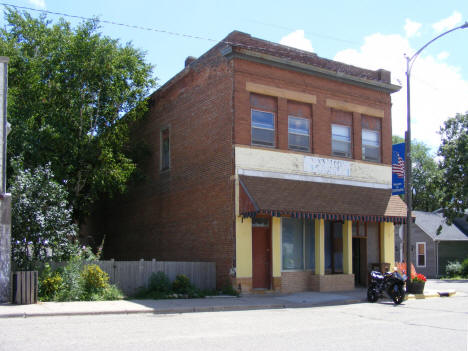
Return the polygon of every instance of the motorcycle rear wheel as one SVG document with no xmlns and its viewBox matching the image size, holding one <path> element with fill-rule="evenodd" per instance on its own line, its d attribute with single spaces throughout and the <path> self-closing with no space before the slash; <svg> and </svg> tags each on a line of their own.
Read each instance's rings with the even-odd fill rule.
<svg viewBox="0 0 468 351">
<path fill-rule="evenodd" d="M 379 295 L 375 288 L 369 287 L 367 291 L 367 300 L 372 303 L 374 303 L 378 301 Z"/>
<path fill-rule="evenodd" d="M 395 284 L 392 288 L 391 293 L 391 297 L 395 305 L 399 305 L 400 304 L 404 301 L 405 295 L 405 293 L 402 286 Z"/>
</svg>

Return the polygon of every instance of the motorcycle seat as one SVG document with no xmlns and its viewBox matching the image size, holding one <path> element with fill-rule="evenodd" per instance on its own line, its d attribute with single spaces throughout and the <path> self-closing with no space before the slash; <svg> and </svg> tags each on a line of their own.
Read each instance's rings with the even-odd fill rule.
<svg viewBox="0 0 468 351">
<path fill-rule="evenodd" d="M 371 275 L 372 278 L 379 279 L 383 279 L 384 277 L 381 272 L 375 271 L 371 271 L 370 275 Z"/>
</svg>

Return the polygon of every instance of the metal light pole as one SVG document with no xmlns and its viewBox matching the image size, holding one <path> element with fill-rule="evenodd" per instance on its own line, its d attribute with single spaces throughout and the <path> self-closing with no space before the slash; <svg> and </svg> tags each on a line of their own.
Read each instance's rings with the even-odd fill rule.
<svg viewBox="0 0 468 351">
<path fill-rule="evenodd" d="M 463 25 L 456 27 L 441 34 L 429 41 L 422 47 L 411 57 L 406 56 L 407 64 L 406 68 L 407 84 L 407 131 L 405 137 L 405 192 L 407 207 L 406 234 L 406 254 L 407 272 L 408 279 L 411 279 L 411 245 L 410 241 L 412 218 L 412 171 L 411 148 L 411 124 L 410 101 L 410 78 L 413 65 L 416 59 L 425 48 L 433 42 L 449 33 L 459 29 L 468 28 L 468 22 L 465 22 Z"/>
</svg>

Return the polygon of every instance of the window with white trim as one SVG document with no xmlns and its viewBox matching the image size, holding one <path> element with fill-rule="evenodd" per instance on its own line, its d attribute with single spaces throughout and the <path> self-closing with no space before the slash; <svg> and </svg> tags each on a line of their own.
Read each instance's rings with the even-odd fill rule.
<svg viewBox="0 0 468 351">
<path fill-rule="evenodd" d="M 251 138 L 252 145 L 264 146 L 271 147 L 275 147 L 275 117 L 274 113 L 252 109 L 251 112 L 251 128 L 252 140 Z"/>
<path fill-rule="evenodd" d="M 292 116 L 288 116 L 288 145 L 289 149 L 301 151 L 310 151 L 310 134 L 309 119 Z"/>
<path fill-rule="evenodd" d="M 416 262 L 418 267 L 425 267 L 426 265 L 426 243 L 424 242 L 417 242 L 416 245 Z"/>
<path fill-rule="evenodd" d="M 351 129 L 349 126 L 334 124 L 332 124 L 332 155 L 344 157 L 352 157 L 351 146 Z"/>
<path fill-rule="evenodd" d="M 380 142 L 380 131 L 376 131 L 367 129 L 362 129 L 362 159 L 368 161 L 379 162 L 381 161 Z"/>
</svg>

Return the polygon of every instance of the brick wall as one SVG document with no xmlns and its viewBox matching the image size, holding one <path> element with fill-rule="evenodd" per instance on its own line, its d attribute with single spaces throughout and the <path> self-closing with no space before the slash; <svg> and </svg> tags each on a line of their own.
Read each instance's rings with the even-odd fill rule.
<svg viewBox="0 0 468 351">
<path fill-rule="evenodd" d="M 135 131 L 133 138 L 145 144 L 152 153 L 144 168 L 146 179 L 126 194 L 102 204 L 87 229 L 97 240 L 105 234 L 104 258 L 125 259 L 155 258 L 161 260 L 211 261 L 217 262 L 217 283 L 219 287 L 229 280 L 229 270 L 234 263 L 234 185 L 231 178 L 234 172 L 233 144 L 251 144 L 251 95 L 245 88 L 248 81 L 318 96 L 316 104 L 293 104 L 285 98 L 275 98 L 274 107 L 276 115 L 276 148 L 288 150 L 288 112 L 295 111 L 311 119 L 311 153 L 319 155 L 331 155 L 331 133 L 332 109 L 326 106 L 327 98 L 384 110 L 384 117 L 382 121 L 382 163 L 391 164 L 391 126 L 389 94 L 297 72 L 236 58 L 229 60 L 220 53 L 225 44 L 218 44 L 197 60 L 193 62 L 152 96 L 152 105 L 147 117 Z M 160 172 L 160 135 L 163 128 L 170 128 L 170 171 Z M 360 131 L 362 116 L 358 113 L 352 113 L 354 158 L 361 159 Z M 294 278 L 294 274 L 283 283 L 294 289 L 306 284 L 302 276 Z"/>
<path fill-rule="evenodd" d="M 381 122 L 382 134 L 382 163 L 391 165 L 391 106 L 390 95 L 386 93 L 297 72 L 287 70 L 255 62 L 239 59 L 234 59 L 235 81 L 235 96 L 234 100 L 235 112 L 235 121 L 234 140 L 236 144 L 250 145 L 251 136 L 250 93 L 245 89 L 247 81 L 317 96 L 317 104 L 308 104 L 312 114 L 311 132 L 312 146 L 311 153 L 319 155 L 331 155 L 331 124 L 335 115 L 332 108 L 326 106 L 326 99 L 333 99 L 364 106 L 384 110 L 384 117 Z M 277 131 L 276 148 L 288 151 L 288 111 L 296 103 L 280 97 L 277 100 L 276 123 Z M 353 126 L 352 140 L 353 148 L 353 158 L 362 160 L 361 143 L 361 121 L 362 117 L 360 113 L 350 113 L 350 122 Z"/>
<path fill-rule="evenodd" d="M 290 293 L 310 290 L 310 279 L 313 274 L 311 271 L 298 271 L 294 272 L 282 272 L 281 277 L 281 293 Z"/>
<path fill-rule="evenodd" d="M 145 144 L 152 154 L 145 167 L 146 180 L 132 188 L 127 194 L 107 202 L 98 213 L 99 221 L 93 228 L 101 235 L 106 235 L 104 253 L 105 259 L 147 259 L 189 261 L 215 261 L 216 265 L 218 286 L 226 284 L 234 255 L 233 223 L 234 215 L 233 185 L 231 178 L 233 171 L 232 128 L 232 63 L 220 54 L 218 45 L 180 73 L 178 78 L 153 94 L 150 112 L 134 133 L 134 137 Z M 160 132 L 167 127 L 170 131 L 170 167 L 168 171 L 160 172 Z"/>
<path fill-rule="evenodd" d="M 327 292 L 332 291 L 342 291 L 353 290 L 355 286 L 354 279 L 354 274 L 332 274 L 328 275 L 311 275 L 310 280 L 310 289 L 313 291 Z"/>
</svg>

